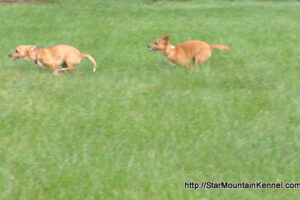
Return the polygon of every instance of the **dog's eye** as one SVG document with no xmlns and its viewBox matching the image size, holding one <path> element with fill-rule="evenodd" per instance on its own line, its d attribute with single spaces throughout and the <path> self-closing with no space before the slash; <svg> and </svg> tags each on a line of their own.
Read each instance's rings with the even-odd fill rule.
<svg viewBox="0 0 300 200">
<path fill-rule="evenodd" d="M 155 42 L 153 43 L 157 45 L 159 43 Z"/>
<path fill-rule="evenodd" d="M 16 50 L 14 51 L 17 53 L 20 51 Z"/>
</svg>

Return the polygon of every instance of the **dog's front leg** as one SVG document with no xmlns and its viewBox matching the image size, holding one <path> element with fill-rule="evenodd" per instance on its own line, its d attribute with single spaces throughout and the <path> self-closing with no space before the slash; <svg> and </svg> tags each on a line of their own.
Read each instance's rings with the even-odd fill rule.
<svg viewBox="0 0 300 200">
<path fill-rule="evenodd" d="M 40 68 L 42 67 L 40 66 L 44 66 L 39 62 L 37 61 L 36 63 L 38 71 Z"/>
<path fill-rule="evenodd" d="M 50 66 L 52 74 L 54 75 L 58 75 L 57 65 L 56 67 L 56 65 L 52 65 Z"/>
<path fill-rule="evenodd" d="M 59 72 L 64 72 L 68 69 L 66 68 L 62 68 L 57 71 Z"/>
<path fill-rule="evenodd" d="M 182 65 L 188 70 L 190 70 L 191 69 L 189 64 L 187 63 L 183 63 Z"/>
</svg>

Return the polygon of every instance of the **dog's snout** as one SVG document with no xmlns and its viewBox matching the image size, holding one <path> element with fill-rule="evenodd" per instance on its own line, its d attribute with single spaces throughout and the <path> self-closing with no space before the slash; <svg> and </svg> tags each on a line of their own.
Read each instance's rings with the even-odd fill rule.
<svg viewBox="0 0 300 200">
<path fill-rule="evenodd" d="M 150 48 L 150 44 L 148 44 L 147 47 Z"/>
<path fill-rule="evenodd" d="M 11 57 L 11 54 L 8 54 L 8 57 Z"/>
</svg>

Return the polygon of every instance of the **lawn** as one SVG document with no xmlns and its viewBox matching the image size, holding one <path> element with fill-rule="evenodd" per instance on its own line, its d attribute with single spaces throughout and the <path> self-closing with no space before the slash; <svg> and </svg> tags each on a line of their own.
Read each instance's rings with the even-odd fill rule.
<svg viewBox="0 0 300 200">
<path fill-rule="evenodd" d="M 72 200 L 125 199 L 132 200 L 153 199 L 157 200 L 176 199 L 299 199 L 299 189 L 184 189 L 184 183 L 208 181 L 251 182 L 261 181 L 267 183 L 277 182 L 292 183 L 300 181 L 300 42 L 300 2 L 294 1 L 155 1 L 79 0 L 57 1 L 48 0 L 42 4 L 0 4 L 0 200 Z M 14 62 L 6 56 L 21 44 L 33 44 L 40 48 L 60 44 L 69 44 L 94 57 L 98 64 L 98 72 L 92 73 L 92 65 L 88 59 L 83 60 L 73 71 L 53 76 L 48 68 L 37 69 L 34 63 L 21 60 Z M 149 51 L 146 46 L 164 33 L 169 33 L 171 43 L 175 45 L 187 40 L 200 40 L 212 44 L 224 44 L 232 46 L 230 51 L 214 51 L 210 59 L 198 68 L 188 71 L 179 66 L 171 66 L 160 53 Z"/>
</svg>

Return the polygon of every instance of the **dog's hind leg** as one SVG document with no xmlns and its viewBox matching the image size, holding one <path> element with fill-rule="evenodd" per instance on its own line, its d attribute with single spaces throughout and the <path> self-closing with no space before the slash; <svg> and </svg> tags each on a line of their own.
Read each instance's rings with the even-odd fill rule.
<svg viewBox="0 0 300 200">
<path fill-rule="evenodd" d="M 200 64 L 205 61 L 209 59 L 211 55 L 211 53 L 212 52 L 208 51 L 204 54 L 205 55 L 201 54 L 195 57 L 195 67 L 199 67 Z"/>
<path fill-rule="evenodd" d="M 67 68 L 67 64 L 65 62 L 62 64 L 62 68 Z"/>
<path fill-rule="evenodd" d="M 67 62 L 66 65 L 67 66 L 59 70 L 59 72 L 70 71 L 74 69 L 73 65 L 69 62 Z"/>
<path fill-rule="evenodd" d="M 67 64 L 67 70 L 70 71 L 74 69 L 73 65 L 71 64 Z"/>
<path fill-rule="evenodd" d="M 195 67 L 199 67 L 199 65 L 200 65 L 202 61 L 201 58 L 196 59 L 198 58 L 196 58 L 194 63 Z"/>
</svg>

